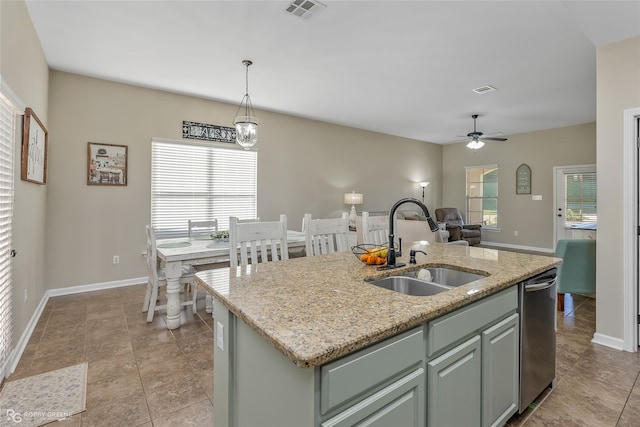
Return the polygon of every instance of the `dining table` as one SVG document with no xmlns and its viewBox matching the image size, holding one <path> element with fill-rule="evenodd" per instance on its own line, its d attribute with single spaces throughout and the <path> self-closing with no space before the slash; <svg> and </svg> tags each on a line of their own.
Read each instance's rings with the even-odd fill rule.
<svg viewBox="0 0 640 427">
<path fill-rule="evenodd" d="M 180 315 L 181 311 L 180 296 L 180 280 L 184 266 L 225 264 L 229 262 L 230 250 L 228 239 L 212 239 L 208 236 L 201 236 L 191 238 L 185 237 L 162 239 L 156 240 L 156 248 L 159 261 L 164 268 L 167 282 L 166 291 L 167 302 L 166 309 L 166 322 L 168 329 L 176 329 L 180 327 Z M 305 248 L 305 233 L 293 230 L 287 230 L 287 245 L 290 254 Z"/>
</svg>

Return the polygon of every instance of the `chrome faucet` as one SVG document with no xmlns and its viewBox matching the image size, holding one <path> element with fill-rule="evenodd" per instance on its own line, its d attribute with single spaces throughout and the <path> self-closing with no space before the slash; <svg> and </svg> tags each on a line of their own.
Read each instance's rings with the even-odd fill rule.
<svg viewBox="0 0 640 427">
<path fill-rule="evenodd" d="M 431 217 L 428 209 L 425 204 L 414 198 L 403 198 L 395 203 L 392 207 L 389 213 L 389 246 L 387 254 L 387 265 L 377 268 L 381 270 L 386 269 L 392 269 L 404 266 L 404 263 L 396 264 L 396 254 L 394 246 L 394 241 L 395 237 L 394 232 L 394 219 L 396 211 L 400 205 L 409 202 L 416 204 L 422 209 L 427 219 L 430 230 L 434 232 L 440 228 Z"/>
</svg>

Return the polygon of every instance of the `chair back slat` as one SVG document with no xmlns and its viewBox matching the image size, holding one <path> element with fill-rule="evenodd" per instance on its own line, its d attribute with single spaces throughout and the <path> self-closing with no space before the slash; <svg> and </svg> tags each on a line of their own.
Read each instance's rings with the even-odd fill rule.
<svg viewBox="0 0 640 427">
<path fill-rule="evenodd" d="M 239 222 L 238 218 L 234 217 L 230 217 L 229 222 L 230 226 L 229 230 L 230 236 L 229 240 L 230 248 L 230 265 L 234 267 L 239 265 L 244 266 L 260 262 L 277 261 L 283 259 L 288 259 L 287 228 L 286 214 L 280 215 L 280 221 L 250 222 Z"/>
<path fill-rule="evenodd" d="M 347 217 L 327 219 L 312 219 L 311 214 L 305 214 L 303 221 L 303 229 L 305 233 L 305 249 L 308 256 L 312 256 L 340 252 L 347 252 L 350 250 L 349 243 L 349 221 Z"/>
<path fill-rule="evenodd" d="M 200 236 L 208 236 L 218 231 L 218 222 L 216 218 L 212 220 L 206 220 L 202 221 L 194 220 L 188 220 L 188 235 L 190 239 Z"/>
<path fill-rule="evenodd" d="M 378 216 L 372 216 L 367 212 L 362 212 L 362 224 L 363 228 L 362 232 L 363 238 L 363 243 L 368 244 L 381 245 L 389 241 L 389 219 L 388 215 Z"/>
</svg>

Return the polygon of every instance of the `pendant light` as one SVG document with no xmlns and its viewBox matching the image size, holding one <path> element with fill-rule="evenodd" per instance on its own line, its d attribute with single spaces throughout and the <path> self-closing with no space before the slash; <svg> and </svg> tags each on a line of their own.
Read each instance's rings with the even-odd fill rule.
<svg viewBox="0 0 640 427">
<path fill-rule="evenodd" d="M 258 119 L 255 115 L 248 91 L 248 68 L 253 62 L 249 60 L 243 60 L 242 63 L 246 68 L 246 92 L 240 103 L 234 122 L 236 133 L 236 142 L 246 150 L 249 150 L 257 141 Z M 245 115 L 239 115 L 243 113 Z"/>
</svg>

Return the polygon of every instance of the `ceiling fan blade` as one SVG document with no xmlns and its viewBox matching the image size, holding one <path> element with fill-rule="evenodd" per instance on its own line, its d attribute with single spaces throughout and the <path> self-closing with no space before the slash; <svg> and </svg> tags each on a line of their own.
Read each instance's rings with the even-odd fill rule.
<svg viewBox="0 0 640 427">
<path fill-rule="evenodd" d="M 485 140 L 498 141 L 505 141 L 509 140 L 507 138 L 491 137 L 484 137 L 481 139 Z"/>
</svg>

